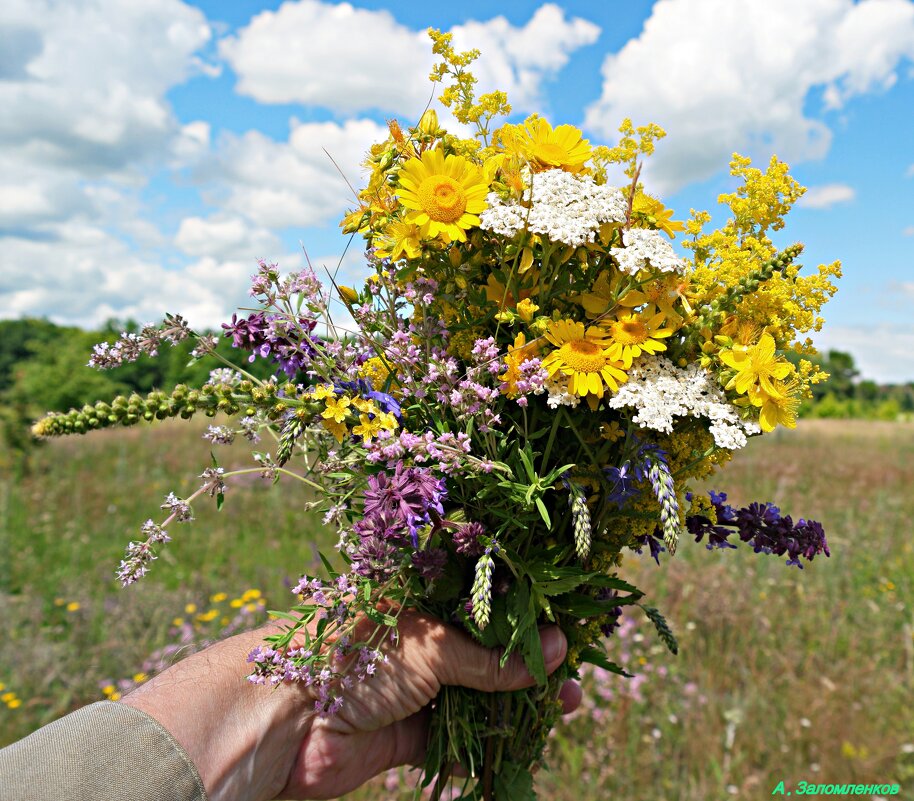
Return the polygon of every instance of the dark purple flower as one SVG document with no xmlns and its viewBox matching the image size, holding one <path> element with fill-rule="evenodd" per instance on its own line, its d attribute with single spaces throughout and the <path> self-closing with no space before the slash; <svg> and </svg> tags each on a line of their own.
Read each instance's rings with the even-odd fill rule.
<svg viewBox="0 0 914 801">
<path fill-rule="evenodd" d="M 659 555 L 666 550 L 661 540 L 653 534 L 646 534 L 635 537 L 635 541 L 636 545 L 631 546 L 634 551 L 640 555 L 644 546 L 649 547 L 650 555 L 659 566 Z M 655 534 L 660 532 L 659 528 L 655 530 Z"/>
<path fill-rule="evenodd" d="M 231 324 L 223 324 L 224 336 L 231 337 L 234 347 L 251 351 L 250 362 L 258 356 L 264 358 L 271 357 L 291 379 L 308 365 L 316 354 L 314 345 L 319 341 L 312 336 L 317 321 L 304 317 L 298 317 L 297 324 L 280 315 L 267 315 L 262 312 L 255 312 L 245 319 L 238 319 L 237 315 L 233 314 Z"/>
<path fill-rule="evenodd" d="M 623 612 L 622 606 L 617 606 L 612 608 L 604 614 L 604 619 L 600 626 L 603 636 L 610 637 L 619 626 Z M 610 588 L 600 588 L 595 595 L 596 599 L 602 601 L 610 600 L 618 596 L 617 592 Z"/>
<path fill-rule="evenodd" d="M 485 528 L 480 522 L 470 522 L 463 525 L 453 533 L 452 538 L 458 553 L 466 556 L 473 557 L 480 556 L 483 552 L 484 546 L 480 539 L 485 533 Z"/>
<path fill-rule="evenodd" d="M 366 518 L 376 514 L 384 514 L 394 519 L 400 518 L 409 530 L 415 548 L 418 544 L 418 528 L 432 522 L 431 513 L 442 516 L 444 512 L 442 503 L 446 495 L 445 483 L 427 469 L 420 467 L 407 467 L 399 460 L 392 476 L 384 471 L 368 478 L 369 487 L 364 491 L 364 510 Z"/>
<path fill-rule="evenodd" d="M 779 508 L 769 503 L 751 503 L 746 507 L 735 509 L 725 503 L 727 494 L 711 492 L 709 496 L 717 518 L 714 523 L 707 516 L 699 514 L 689 515 L 686 519 L 686 527 L 699 543 L 707 535 L 707 548 L 736 548 L 728 539 L 735 532 L 740 540 L 750 545 L 756 553 L 764 553 L 788 556 L 787 565 L 794 565 L 802 569 L 801 557 L 809 561 L 819 554 L 830 555 L 823 527 L 816 521 L 799 520 L 795 525 L 789 515 L 781 516 Z"/>
<path fill-rule="evenodd" d="M 443 575 L 445 567 L 447 563 L 447 552 L 439 548 L 433 548 L 428 550 L 413 553 L 412 558 L 412 562 L 422 577 L 428 580 L 433 580 L 439 578 Z"/>
<path fill-rule="evenodd" d="M 368 578 L 383 582 L 389 578 L 397 571 L 401 558 L 400 551 L 389 542 L 376 536 L 371 535 L 360 539 L 359 546 L 353 555 L 351 568 L 353 573 Z"/>
</svg>

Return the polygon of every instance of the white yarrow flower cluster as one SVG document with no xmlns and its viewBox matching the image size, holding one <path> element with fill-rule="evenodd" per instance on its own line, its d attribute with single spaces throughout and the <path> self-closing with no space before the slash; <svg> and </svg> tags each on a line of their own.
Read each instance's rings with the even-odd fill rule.
<svg viewBox="0 0 914 801">
<path fill-rule="evenodd" d="M 577 407 L 580 402 L 580 397 L 567 391 L 568 383 L 568 377 L 558 373 L 555 377 L 547 379 L 544 384 L 545 389 L 547 393 L 547 404 L 550 408 L 555 409 L 561 406 Z"/>
<path fill-rule="evenodd" d="M 732 451 L 746 446 L 748 435 L 760 433 L 760 426 L 756 422 L 741 419 L 735 406 L 728 401 L 723 391 L 700 365 L 692 364 L 685 368 L 678 368 L 666 358 L 656 357 L 635 364 L 629 372 L 629 379 L 609 401 L 610 408 L 632 407 L 638 410 L 631 420 L 641 426 L 672 434 L 675 417 L 693 416 L 708 418 L 711 422 L 709 429 L 717 445 Z"/>
<path fill-rule="evenodd" d="M 627 202 L 619 189 L 606 185 L 597 185 L 590 176 L 578 176 L 559 169 L 554 169 L 530 175 L 531 187 L 524 191 L 523 202 L 506 202 L 495 193 L 489 193 L 487 200 L 488 207 L 480 215 L 480 228 L 512 238 L 519 231 L 525 230 L 546 236 L 553 242 L 558 242 L 576 247 L 594 241 L 596 233 L 602 223 L 613 221 L 624 222 L 627 214 Z"/>
<path fill-rule="evenodd" d="M 667 272 L 685 273 L 688 268 L 687 262 L 677 256 L 670 243 L 660 231 L 645 229 L 630 229 L 623 231 L 623 248 L 611 248 L 611 255 L 617 261 L 620 271 L 633 275 L 644 269 L 652 269 Z"/>
</svg>

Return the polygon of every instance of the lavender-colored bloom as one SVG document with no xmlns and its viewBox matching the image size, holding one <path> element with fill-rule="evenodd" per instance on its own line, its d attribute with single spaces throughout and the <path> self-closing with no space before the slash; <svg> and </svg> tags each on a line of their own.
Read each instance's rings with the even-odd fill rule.
<svg viewBox="0 0 914 801">
<path fill-rule="evenodd" d="M 150 519 L 144 523 L 141 530 L 146 540 L 139 542 L 130 542 L 126 550 L 125 557 L 120 563 L 116 575 L 121 582 L 122 586 L 127 586 L 137 581 L 147 573 L 149 564 L 157 558 L 152 545 L 168 543 L 171 539 L 163 528 Z"/>
<path fill-rule="evenodd" d="M 302 369 L 307 366 L 317 353 L 314 345 L 317 341 L 311 335 L 316 325 L 316 320 L 300 317 L 295 322 L 281 315 L 268 315 L 263 312 L 254 312 L 245 319 L 239 319 L 237 314 L 233 314 L 231 323 L 222 325 L 224 336 L 231 338 L 234 347 L 252 352 L 249 361 L 253 361 L 258 356 L 265 358 L 269 357 L 280 366 L 291 379 Z"/>
<path fill-rule="evenodd" d="M 352 572 L 360 576 L 382 582 L 387 580 L 397 571 L 402 557 L 399 549 L 389 541 L 374 535 L 362 536 L 355 551 L 352 555 Z"/>
<path fill-rule="evenodd" d="M 235 431 L 229 427 L 224 425 L 216 426 L 209 425 L 206 433 L 201 437 L 216 445 L 229 445 L 234 441 L 235 435 Z"/>
<path fill-rule="evenodd" d="M 188 522 L 193 520 L 192 510 L 189 504 L 185 501 L 179 498 L 173 493 L 169 493 L 164 502 L 160 508 L 167 511 L 170 517 L 174 517 L 179 522 Z"/>
<path fill-rule="evenodd" d="M 412 554 L 412 562 L 422 578 L 429 580 L 434 580 L 442 576 L 447 562 L 447 552 L 439 548 L 432 548 L 430 549 L 416 552 Z"/>
<path fill-rule="evenodd" d="M 675 552 L 679 534 L 679 506 L 673 478 L 669 468 L 667 456 L 665 452 L 655 446 L 645 445 L 639 449 L 640 460 L 635 463 L 635 475 L 638 480 L 648 479 L 660 505 L 660 514 L 664 542 L 671 555 Z"/>
<path fill-rule="evenodd" d="M 461 526 L 458 530 L 453 533 L 452 538 L 456 549 L 459 554 L 470 557 L 475 557 L 483 554 L 484 546 L 480 539 L 485 535 L 485 528 L 480 522 L 470 522 Z"/>
<path fill-rule="evenodd" d="M 690 515 L 686 518 L 686 527 L 698 543 L 707 536 L 707 548 L 736 548 L 728 539 L 735 532 L 740 540 L 750 545 L 756 553 L 765 553 L 788 556 L 786 564 L 803 568 L 800 558 L 812 561 L 817 554 L 830 555 L 823 527 L 818 522 L 800 519 L 795 525 L 790 516 L 781 516 L 779 509 L 770 503 L 753 503 L 746 507 L 735 509 L 726 503 L 726 493 L 711 492 L 710 497 L 717 519 L 715 523 L 702 514 Z"/>
<path fill-rule="evenodd" d="M 203 479 L 202 489 L 212 497 L 223 494 L 226 490 L 226 486 L 223 479 L 224 473 L 224 468 L 218 467 L 209 467 L 204 470 L 200 477 Z"/>
</svg>

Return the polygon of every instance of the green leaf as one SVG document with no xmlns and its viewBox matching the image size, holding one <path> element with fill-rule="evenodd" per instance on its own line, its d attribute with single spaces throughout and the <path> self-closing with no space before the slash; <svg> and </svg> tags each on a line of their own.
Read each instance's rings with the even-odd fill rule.
<svg viewBox="0 0 914 801">
<path fill-rule="evenodd" d="M 552 603 L 556 610 L 581 618 L 595 617 L 609 612 L 615 607 L 636 603 L 640 595 L 636 597 L 629 596 L 612 598 L 605 600 L 599 600 L 591 596 L 580 593 L 567 593 L 553 599 Z"/>
<path fill-rule="evenodd" d="M 489 625 L 485 629 L 480 630 L 462 604 L 456 613 L 464 626 L 477 641 L 486 648 L 494 648 L 498 646 L 498 639 L 493 626 Z"/>
<path fill-rule="evenodd" d="M 216 503 L 217 511 L 221 510 L 224 504 L 224 493 L 220 492 L 216 494 Z"/>
<path fill-rule="evenodd" d="M 592 664 L 615 674 L 630 678 L 634 675 L 629 673 L 625 669 L 608 659 L 605 653 L 597 648 L 591 647 L 586 647 L 580 651 L 580 659 L 582 663 L 587 663 Z"/>
<path fill-rule="evenodd" d="M 325 557 L 323 553 L 319 552 L 318 551 L 318 555 L 324 567 L 327 571 L 330 579 L 334 579 L 338 577 L 339 574 L 335 571 L 329 560 Z"/>
<path fill-rule="evenodd" d="M 275 610 L 268 610 L 267 615 L 280 619 L 287 620 L 296 623 L 300 622 L 300 617 L 287 612 L 283 612 Z"/>
<path fill-rule="evenodd" d="M 539 685 L 546 685 L 547 676 L 538 627 L 534 621 L 524 630 L 521 646 L 521 652 L 528 670 Z"/>
<path fill-rule="evenodd" d="M 547 527 L 551 528 L 551 522 L 549 514 L 547 509 L 541 498 L 537 497 L 535 501 L 537 508 L 539 511 L 541 516 Z"/>
<path fill-rule="evenodd" d="M 529 770 L 521 766 L 506 761 L 502 763 L 501 769 L 495 776 L 495 797 L 499 799 L 511 799 L 511 801 L 535 801 L 536 797 L 533 787 L 533 775 Z"/>
<path fill-rule="evenodd" d="M 588 578 L 588 585 L 598 588 L 609 588 L 631 593 L 639 597 L 643 597 L 643 592 L 636 587 L 618 578 L 598 574 Z"/>
<path fill-rule="evenodd" d="M 371 606 L 367 606 L 362 610 L 366 616 L 373 622 L 381 626 L 396 627 L 397 623 L 397 619 L 390 615 L 382 612 Z"/>
</svg>

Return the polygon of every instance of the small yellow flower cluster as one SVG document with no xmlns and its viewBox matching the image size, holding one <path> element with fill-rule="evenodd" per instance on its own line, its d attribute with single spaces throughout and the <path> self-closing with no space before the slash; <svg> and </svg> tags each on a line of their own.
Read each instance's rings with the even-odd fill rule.
<svg viewBox="0 0 914 801">
<path fill-rule="evenodd" d="M 366 443 L 383 431 L 396 431 L 399 425 L 393 413 L 382 411 L 372 400 L 359 397 L 351 397 L 345 394 L 338 394 L 331 384 L 323 384 L 315 387 L 306 394 L 308 399 L 324 401 L 324 410 L 320 413 L 322 425 L 340 442 L 350 433 L 363 438 Z"/>
<path fill-rule="evenodd" d="M 22 702 L 15 692 L 7 690 L 5 685 L 0 681 L 0 699 L 8 708 L 13 710 L 19 708 L 22 704 Z"/>
</svg>

